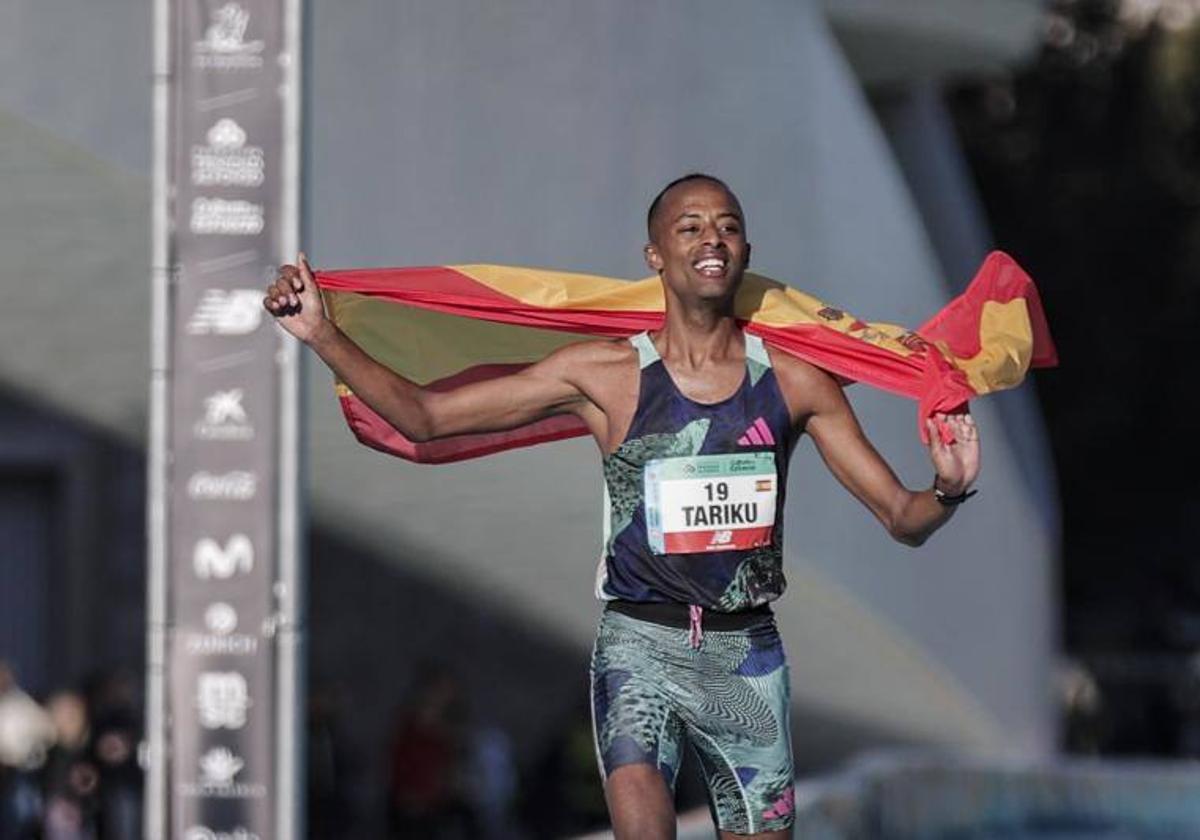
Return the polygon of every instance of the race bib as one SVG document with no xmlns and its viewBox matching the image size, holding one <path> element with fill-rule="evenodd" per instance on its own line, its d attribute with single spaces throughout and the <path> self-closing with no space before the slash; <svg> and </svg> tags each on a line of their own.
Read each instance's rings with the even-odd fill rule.
<svg viewBox="0 0 1200 840">
<path fill-rule="evenodd" d="M 750 452 L 656 459 L 647 463 L 644 472 L 645 510 L 649 547 L 657 554 L 671 554 L 750 549 L 770 544 L 775 518 L 778 480 L 773 452 Z"/>
</svg>

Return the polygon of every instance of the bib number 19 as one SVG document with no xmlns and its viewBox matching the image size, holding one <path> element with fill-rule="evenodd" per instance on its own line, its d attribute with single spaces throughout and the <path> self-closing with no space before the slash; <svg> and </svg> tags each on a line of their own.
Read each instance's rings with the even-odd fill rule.
<svg viewBox="0 0 1200 840">
<path fill-rule="evenodd" d="M 646 465 L 645 484 L 647 535 L 651 550 L 661 554 L 695 553 L 719 550 L 746 550 L 771 543 L 776 510 L 777 482 L 773 452 L 753 452 L 733 455 L 705 455 L 653 460 Z"/>
<path fill-rule="evenodd" d="M 718 501 L 727 501 L 729 497 L 729 485 L 725 482 L 719 482 L 714 484 L 710 482 L 703 485 L 709 502 Z"/>
</svg>

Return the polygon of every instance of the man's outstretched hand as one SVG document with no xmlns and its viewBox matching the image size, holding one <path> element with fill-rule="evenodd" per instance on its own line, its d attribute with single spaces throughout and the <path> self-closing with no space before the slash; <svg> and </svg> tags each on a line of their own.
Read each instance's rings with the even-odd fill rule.
<svg viewBox="0 0 1200 840">
<path fill-rule="evenodd" d="M 300 252 L 297 265 L 286 264 L 279 267 L 275 281 L 267 287 L 264 306 L 287 332 L 304 342 L 310 342 L 326 322 L 322 299 L 310 266 L 304 254 Z"/>
<path fill-rule="evenodd" d="M 929 437 L 929 447 L 930 457 L 936 472 L 938 489 L 950 496 L 958 495 L 966 491 L 977 478 L 980 470 L 980 446 L 978 432 L 973 417 L 968 413 L 950 415 L 940 414 L 926 420 Z M 944 443 L 939 425 L 944 427 L 954 437 L 950 443 Z"/>
</svg>

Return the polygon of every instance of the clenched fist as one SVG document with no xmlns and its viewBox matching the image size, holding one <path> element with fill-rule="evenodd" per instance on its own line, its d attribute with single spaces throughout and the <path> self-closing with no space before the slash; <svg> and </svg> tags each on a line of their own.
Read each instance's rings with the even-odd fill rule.
<svg viewBox="0 0 1200 840">
<path fill-rule="evenodd" d="M 311 341 L 326 322 L 326 318 L 322 298 L 305 255 L 300 252 L 297 265 L 286 264 L 279 267 L 275 281 L 267 287 L 263 305 L 288 333 L 307 343 Z"/>
</svg>

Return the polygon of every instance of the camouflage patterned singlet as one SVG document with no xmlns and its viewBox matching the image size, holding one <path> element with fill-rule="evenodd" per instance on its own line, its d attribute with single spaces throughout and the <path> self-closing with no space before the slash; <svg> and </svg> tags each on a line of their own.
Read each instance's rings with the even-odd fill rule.
<svg viewBox="0 0 1200 840">
<path fill-rule="evenodd" d="M 715 404 L 701 404 L 680 393 L 646 332 L 630 338 L 640 357 L 640 389 L 636 413 L 624 442 L 604 460 L 605 492 L 605 544 L 597 579 L 597 598 L 641 602 L 675 602 L 723 612 L 737 612 L 764 604 L 780 596 L 786 587 L 782 567 L 782 519 L 788 462 L 793 442 L 789 414 L 761 339 L 745 333 L 746 374 L 736 393 Z"/>
</svg>

